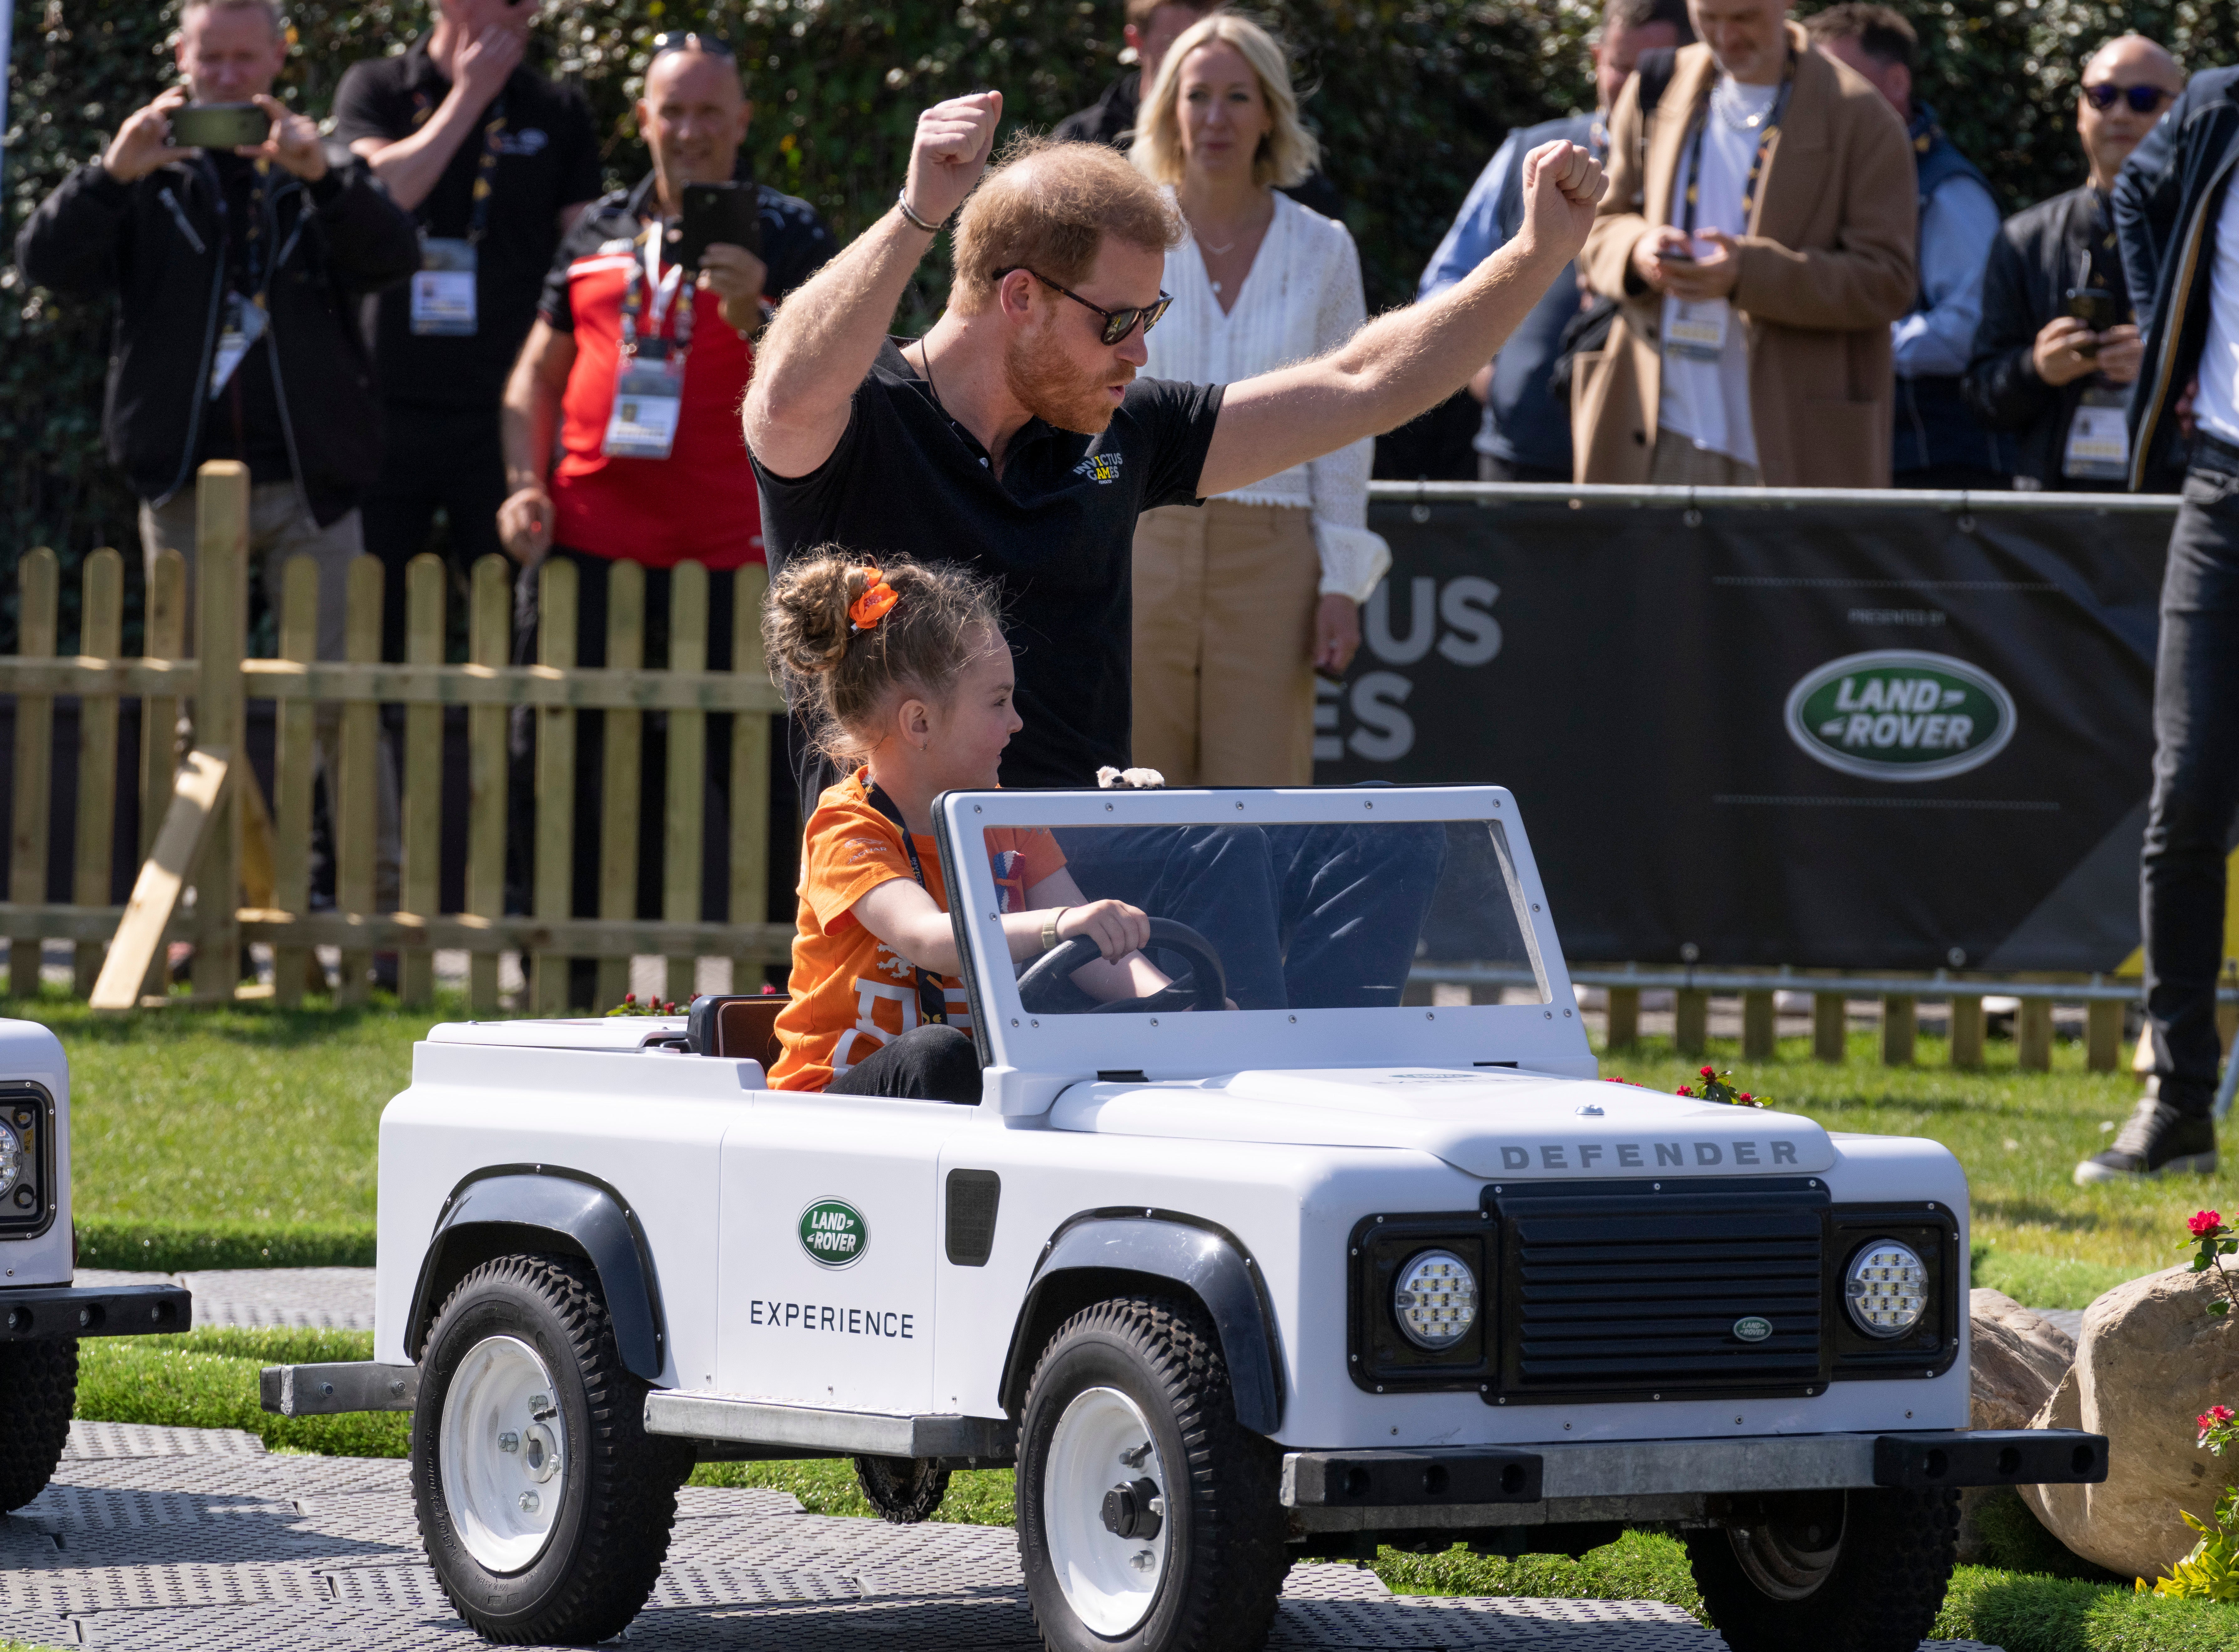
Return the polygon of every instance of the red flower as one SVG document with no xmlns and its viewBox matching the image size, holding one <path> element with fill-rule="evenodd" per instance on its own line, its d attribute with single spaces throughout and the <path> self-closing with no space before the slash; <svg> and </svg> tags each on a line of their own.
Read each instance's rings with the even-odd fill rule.
<svg viewBox="0 0 2239 1652">
<path fill-rule="evenodd" d="M 623 1002 L 627 1005 L 634 1005 L 636 1001 L 635 995 L 632 993 L 626 993 Z"/>
<path fill-rule="evenodd" d="M 1700 1076 L 1706 1079 L 1717 1078 L 1716 1071 L 1711 1066 L 1706 1065 L 1699 1069 Z"/>
<path fill-rule="evenodd" d="M 1738 1100 L 1744 1104 L 1751 1102 L 1754 1098 L 1751 1092 L 1743 1092 L 1738 1096 Z"/>
<path fill-rule="evenodd" d="M 1676 1088 L 1675 1093 L 1679 1096 L 1685 1097 L 1691 1097 L 1692 1093 L 1691 1087 L 1684 1085 Z"/>
<path fill-rule="evenodd" d="M 2235 1414 L 2231 1408 L 2219 1404 L 2212 1407 L 2206 1415 L 2216 1423 L 2226 1423 L 2234 1420 Z"/>
<path fill-rule="evenodd" d="M 2220 1213 L 2209 1211 L 2202 1211 L 2196 1213 L 2188 1222 L 2188 1229 L 2194 1238 L 2205 1238 L 2222 1227 Z"/>
</svg>

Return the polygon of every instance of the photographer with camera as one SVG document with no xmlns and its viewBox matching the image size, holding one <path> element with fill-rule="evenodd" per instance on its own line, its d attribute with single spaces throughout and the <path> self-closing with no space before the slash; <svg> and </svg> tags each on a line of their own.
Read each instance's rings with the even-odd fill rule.
<svg viewBox="0 0 2239 1652">
<path fill-rule="evenodd" d="M 336 135 L 369 163 L 400 205 L 415 215 L 422 234 L 419 274 L 381 301 L 371 328 L 393 441 L 380 479 L 367 501 L 366 542 L 384 564 L 384 657 L 403 657 L 404 566 L 428 547 L 438 508 L 448 518 L 444 546 L 460 577 L 482 556 L 501 551 L 494 521 L 506 490 L 497 411 L 510 368 L 534 321 L 543 281 L 562 240 L 601 189 L 601 165 L 592 114 L 581 90 L 549 80 L 525 62 L 539 0 L 436 0 L 433 28 L 401 54 L 356 63 L 344 74 L 335 100 Z"/>
<path fill-rule="evenodd" d="M 2072 492 L 2124 490 L 2130 465 L 2125 407 L 2143 353 L 2120 254 L 2110 199 L 2116 175 L 2184 86 L 2183 73 L 2166 49 L 2133 33 L 2107 42 L 2086 60 L 2079 78 L 2076 122 L 2090 172 L 2086 184 L 2039 203 L 2006 221 L 1992 247 L 1984 281 L 1983 314 L 1963 385 L 1970 401 L 1986 424 L 2019 434 L 2016 488 Z"/>
</svg>

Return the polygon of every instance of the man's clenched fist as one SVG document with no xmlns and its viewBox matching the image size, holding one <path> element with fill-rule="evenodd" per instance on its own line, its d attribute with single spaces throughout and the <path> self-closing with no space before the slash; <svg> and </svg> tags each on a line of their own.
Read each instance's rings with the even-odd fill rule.
<svg viewBox="0 0 2239 1652">
<path fill-rule="evenodd" d="M 927 223 L 940 224 L 957 210 L 980 176 L 990 156 L 1002 108 L 1002 94 L 991 90 L 944 102 L 920 113 L 908 169 L 906 196 L 911 210 Z"/>
<path fill-rule="evenodd" d="M 1606 186 L 1602 167 L 1585 147 L 1557 140 L 1538 147 L 1525 157 L 1523 177 L 1525 220 L 1519 237 L 1529 251 L 1570 262 L 1582 247 Z"/>
</svg>

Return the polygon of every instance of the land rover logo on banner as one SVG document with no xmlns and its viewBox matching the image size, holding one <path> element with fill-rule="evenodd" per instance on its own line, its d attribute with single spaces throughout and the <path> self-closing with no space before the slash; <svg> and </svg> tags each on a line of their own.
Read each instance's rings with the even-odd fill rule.
<svg viewBox="0 0 2239 1652">
<path fill-rule="evenodd" d="M 1894 650 L 1854 654 L 1829 662 L 1798 680 L 1787 697 L 1784 720 L 1792 740 L 1816 760 L 1850 775 L 1907 784 L 1947 778 L 1982 766 L 1997 754 L 2011 740 L 2016 721 L 2014 701 L 2003 685 L 1981 669 L 1944 654 Z"/>
<path fill-rule="evenodd" d="M 841 1200 L 827 1198 L 812 1203 L 801 1215 L 798 1230 L 800 1243 L 811 1258 L 821 1265 L 836 1269 L 848 1267 L 860 1259 L 868 1245 L 868 1226 L 856 1209 Z"/>
</svg>

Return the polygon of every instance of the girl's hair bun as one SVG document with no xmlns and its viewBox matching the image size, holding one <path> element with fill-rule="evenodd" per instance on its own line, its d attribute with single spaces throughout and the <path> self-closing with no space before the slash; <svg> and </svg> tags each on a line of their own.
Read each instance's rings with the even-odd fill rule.
<svg viewBox="0 0 2239 1652">
<path fill-rule="evenodd" d="M 827 545 L 791 557 L 772 581 L 761 618 L 766 659 L 795 712 L 805 718 L 820 748 L 840 763 L 857 760 L 878 742 L 875 725 L 895 688 L 905 687 L 945 704 L 960 673 L 993 647 L 1001 647 L 1000 602 L 994 583 L 953 564 L 927 565 L 901 555 L 868 556 Z M 880 579 L 896 594 L 893 606 L 870 625 L 859 627 L 850 618 L 851 607 Z"/>
</svg>

